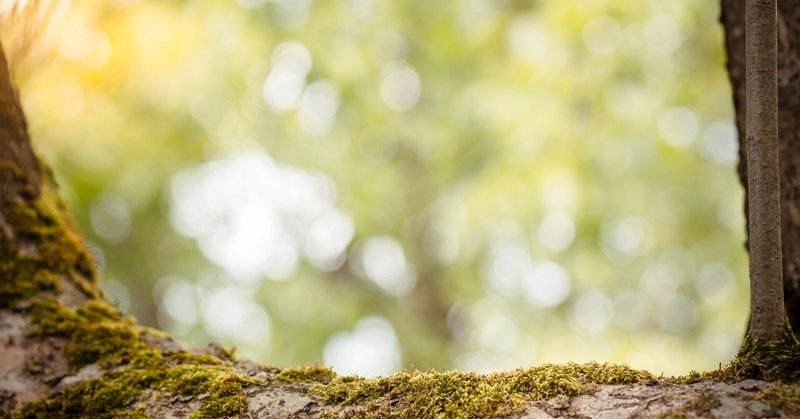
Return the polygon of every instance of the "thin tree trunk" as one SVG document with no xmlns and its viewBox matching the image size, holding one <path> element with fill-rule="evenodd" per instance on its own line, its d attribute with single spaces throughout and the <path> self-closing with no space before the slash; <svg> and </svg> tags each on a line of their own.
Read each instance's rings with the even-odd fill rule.
<svg viewBox="0 0 800 419">
<path fill-rule="evenodd" d="M 782 268 L 785 312 L 796 335 L 800 337 L 800 0 L 781 0 L 778 4 L 777 29 L 778 67 L 778 135 L 780 160 L 781 196 L 781 220 Z M 740 180 L 747 191 L 746 128 L 745 37 L 745 2 L 741 0 L 722 0 L 721 20 L 724 25 L 728 75 L 731 83 L 736 116 L 736 123 L 739 134 L 740 156 L 738 169 Z M 745 204 L 745 215 L 749 214 L 747 198 Z"/>
<path fill-rule="evenodd" d="M 783 326 L 785 319 L 783 301 L 780 214 L 780 183 L 778 150 L 777 77 L 777 0 L 746 0 L 745 10 L 746 22 L 746 48 L 747 144 L 750 250 L 751 316 L 750 322 L 752 337 L 757 339 L 774 337 Z"/>
</svg>

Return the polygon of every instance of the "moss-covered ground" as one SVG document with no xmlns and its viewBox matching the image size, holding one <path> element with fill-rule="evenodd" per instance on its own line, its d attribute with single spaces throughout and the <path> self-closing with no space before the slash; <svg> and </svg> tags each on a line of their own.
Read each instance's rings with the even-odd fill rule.
<svg viewBox="0 0 800 419">
<path fill-rule="evenodd" d="M 159 398 L 182 396 L 202 398 L 202 405 L 195 417 L 226 417 L 242 414 L 247 408 L 244 386 L 267 383 L 237 373 L 231 361 L 225 358 L 180 351 L 167 351 L 147 344 L 144 336 L 153 332 L 137 325 L 103 300 L 89 300 L 73 311 L 54 299 L 35 300 L 28 310 L 33 325 L 28 337 L 59 337 L 65 340 L 64 354 L 73 372 L 89 364 L 99 364 L 109 372 L 98 378 L 83 381 L 43 401 L 27 405 L 21 412 L 21 417 L 98 417 L 143 416 L 145 412 L 135 405 L 146 390 Z M 507 415 L 522 410 L 525 401 L 545 399 L 558 395 L 574 396 L 590 391 L 598 385 L 642 382 L 654 379 L 650 373 L 612 364 L 570 364 L 550 365 L 486 375 L 461 372 L 402 372 L 390 376 L 372 379 L 336 375 L 332 370 L 318 366 L 275 370 L 269 381 L 303 386 L 328 404 L 342 406 L 360 405 L 360 411 L 374 417 L 487 417 Z"/>
<path fill-rule="evenodd" d="M 548 399 L 558 395 L 575 396 L 588 392 L 602 384 L 626 384 L 650 381 L 655 378 L 651 373 L 618 365 L 593 363 L 581 364 L 568 363 L 561 365 L 544 365 L 532 368 L 485 375 L 454 371 L 446 372 L 404 372 L 385 377 L 368 379 L 335 375 L 331 370 L 320 367 L 286 370 L 281 373 L 285 381 L 312 382 L 311 393 L 320 396 L 326 403 L 343 406 L 359 406 L 367 417 L 496 417 L 510 415 L 521 410 L 527 401 Z M 661 383 L 684 384 L 702 381 L 734 383 L 745 379 L 767 380 L 775 383 L 757 393 L 759 397 L 774 407 L 790 412 L 800 412 L 800 347 L 788 323 L 775 340 L 752 340 L 748 335 L 735 359 L 716 370 L 700 373 L 695 372 L 679 377 L 660 378 Z M 697 397 L 694 404 L 684 406 L 684 411 L 672 413 L 670 417 L 686 417 L 687 412 L 701 416 L 720 402 L 715 396 Z"/>
<path fill-rule="evenodd" d="M 107 372 L 99 378 L 85 380 L 63 390 L 42 401 L 26 405 L 20 413 L 21 417 L 144 417 L 147 410 L 137 404 L 144 396 L 160 398 L 175 397 L 203 402 L 194 416 L 212 418 L 241 415 L 247 410 L 247 400 L 244 394 L 245 386 L 268 383 L 237 373 L 231 353 L 206 355 L 180 350 L 167 350 L 152 342 L 166 339 L 157 332 L 138 326 L 133 320 L 122 315 L 100 296 L 94 263 L 79 234 L 67 216 L 63 204 L 52 185 L 47 184 L 39 196 L 17 202 L 3 201 L 6 221 L 15 227 L 18 242 L 0 241 L 0 278 L 0 309 L 25 310 L 32 321 L 29 339 L 58 337 L 65 342 L 63 355 L 73 373 L 88 364 L 99 364 Z M 300 385 L 329 405 L 357 407 L 360 415 L 379 417 L 492 417 L 512 414 L 522 409 L 526 401 L 547 399 L 558 395 L 575 396 L 591 391 L 599 385 L 637 383 L 653 380 L 653 374 L 619 365 L 594 363 L 546 365 L 506 372 L 483 375 L 464 372 L 409 371 L 372 379 L 336 375 L 331 369 L 315 366 L 279 370 L 270 368 L 270 381 L 279 384 Z M 738 355 L 730 364 L 718 370 L 663 380 L 674 383 L 688 383 L 703 380 L 732 382 L 752 378 L 781 381 L 761 391 L 758 396 L 773 405 L 794 412 L 800 410 L 800 374 L 800 347 L 788 325 L 776 341 L 755 341 L 747 337 Z M 64 281 L 70 282 L 86 296 L 86 302 L 74 309 L 64 306 L 56 298 Z"/>
<path fill-rule="evenodd" d="M 651 373 L 619 365 L 599 363 L 548 365 L 484 375 L 464 372 L 408 371 L 371 379 L 337 375 L 331 369 L 320 366 L 281 369 L 267 368 L 269 379 L 256 379 L 237 372 L 231 353 L 208 355 L 179 350 L 169 351 L 152 345 L 146 335 L 159 333 L 139 326 L 102 299 L 90 300 L 74 310 L 66 308 L 54 299 L 35 299 L 27 310 L 33 325 L 29 333 L 30 338 L 59 337 L 65 340 L 64 355 L 73 372 L 89 364 L 99 364 L 108 372 L 100 377 L 83 381 L 56 394 L 46 400 L 25 406 L 20 417 L 145 417 L 146 410 L 138 404 L 145 392 L 156 399 L 179 397 L 183 400 L 198 400 L 203 403 L 193 417 L 210 418 L 242 415 L 248 408 L 244 388 L 251 385 L 287 384 L 301 387 L 328 405 L 338 406 L 357 416 L 374 417 L 449 417 L 460 418 L 501 417 L 523 411 L 526 402 L 547 399 L 560 395 L 572 397 L 593 391 L 598 385 L 643 383 L 657 379 Z M 657 378 L 662 382 L 677 384 L 704 380 L 733 382 L 748 378 L 783 380 L 763 389 L 757 396 L 774 406 L 794 413 L 800 409 L 800 388 L 796 384 L 798 379 L 797 343 L 792 334 L 785 334 L 781 341 L 769 343 L 747 340 L 736 359 L 719 370 L 673 378 Z M 708 411 L 716 401 L 708 398 L 708 405 L 686 406 L 695 412 Z M 685 413 L 682 409 L 671 417 L 680 417 Z"/>
<path fill-rule="evenodd" d="M 25 406 L 20 416 L 25 418 L 76 417 L 144 417 L 145 411 L 136 405 L 146 390 L 158 398 L 181 396 L 202 399 L 202 407 L 193 417 L 210 418 L 235 416 L 246 412 L 247 402 L 244 392 L 245 386 L 268 383 L 237 373 L 231 361 L 226 358 L 180 351 L 168 351 L 147 345 L 144 337 L 152 331 L 138 326 L 103 300 L 89 300 L 75 310 L 68 309 L 54 299 L 36 300 L 28 310 L 33 324 L 29 337 L 59 337 L 65 340 L 64 354 L 72 370 L 76 371 L 87 365 L 97 363 L 109 372 L 98 378 L 83 381 L 43 401 Z M 360 405 L 364 414 L 373 417 L 486 417 L 507 415 L 521 410 L 526 400 L 538 400 L 560 395 L 574 396 L 589 391 L 598 385 L 642 382 L 653 379 L 650 373 L 612 364 L 572 364 L 548 365 L 502 373 L 483 375 L 460 372 L 405 372 L 374 379 L 339 376 L 328 368 L 317 366 L 272 370 L 271 383 L 301 385 L 328 404 L 343 406 Z"/>
<path fill-rule="evenodd" d="M 322 398 L 326 403 L 341 406 L 358 406 L 362 415 L 369 417 L 401 417 L 405 418 L 428 417 L 469 418 L 500 417 L 522 411 L 525 402 L 546 399 L 559 395 L 574 396 L 590 391 L 600 384 L 621 384 L 645 382 L 654 378 L 650 373 L 619 365 L 591 363 L 581 364 L 570 363 L 561 365 L 549 364 L 531 368 L 485 375 L 457 371 L 441 372 L 401 372 L 389 376 L 369 379 L 359 377 L 335 375 L 329 368 L 317 367 L 284 370 L 275 378 L 282 381 L 303 382 L 311 385 L 310 392 Z"/>
<path fill-rule="evenodd" d="M 108 372 L 99 378 L 86 380 L 64 390 L 43 401 L 25 406 L 19 416 L 27 418 L 81 417 L 102 418 L 144 416 L 144 411 L 133 406 L 145 390 L 149 390 L 158 398 L 178 396 L 197 397 L 202 403 L 200 410 L 193 415 L 198 418 L 214 418 L 234 416 L 243 413 L 248 406 L 243 387 L 261 382 L 237 373 L 231 362 L 217 357 L 180 350 L 172 351 L 147 343 L 146 336 L 155 332 L 139 326 L 130 319 L 120 314 L 108 303 L 102 300 L 89 300 L 76 310 L 67 309 L 54 299 L 35 300 L 29 312 L 33 323 L 29 338 L 52 336 L 65 338 L 64 354 L 71 370 L 76 371 L 89 364 L 99 363 Z"/>
<path fill-rule="evenodd" d="M 776 338 L 769 340 L 765 339 L 755 340 L 748 334 L 745 338 L 737 356 L 728 364 L 716 370 L 701 373 L 691 372 L 685 376 L 675 378 L 674 381 L 688 383 L 706 380 L 731 383 L 747 379 L 756 379 L 770 381 L 779 381 L 791 383 L 800 383 L 800 345 L 788 322 Z"/>
</svg>

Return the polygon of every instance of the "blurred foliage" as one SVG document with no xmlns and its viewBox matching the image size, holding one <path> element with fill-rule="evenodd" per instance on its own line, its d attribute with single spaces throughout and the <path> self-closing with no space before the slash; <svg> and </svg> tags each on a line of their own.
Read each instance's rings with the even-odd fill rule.
<svg viewBox="0 0 800 419">
<path fill-rule="evenodd" d="M 22 95 L 38 150 L 53 165 L 66 198 L 100 260 L 106 279 L 106 291 L 144 324 L 163 327 L 193 345 L 222 340 L 265 362 L 284 366 L 316 362 L 367 375 L 408 367 L 491 371 L 548 362 L 614 361 L 669 374 L 712 368 L 734 356 L 744 330 L 747 296 L 741 189 L 735 176 L 736 140 L 716 2 L 643 0 L 441 1 L 336 0 L 208 0 L 188 2 L 118 0 L 75 3 L 59 24 L 59 36 L 47 57 L 26 72 Z M 272 192 L 265 184 L 286 189 L 276 202 L 314 195 L 311 214 L 287 205 L 273 215 L 255 195 Z M 238 251 L 272 260 L 243 273 L 236 270 Z M 315 262 L 311 243 L 328 250 L 347 245 L 347 255 Z M 281 231 L 293 244 L 250 237 L 257 231 Z M 268 219 L 283 222 L 249 230 L 235 220 Z M 337 221 L 314 230 L 319 207 Z"/>
</svg>

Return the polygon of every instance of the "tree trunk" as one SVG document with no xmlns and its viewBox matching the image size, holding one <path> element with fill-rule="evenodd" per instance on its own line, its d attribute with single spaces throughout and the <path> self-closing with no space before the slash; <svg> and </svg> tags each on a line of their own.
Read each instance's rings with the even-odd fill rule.
<svg viewBox="0 0 800 419">
<path fill-rule="evenodd" d="M 775 338 L 784 325 L 784 311 L 782 279 L 780 209 L 780 183 L 778 149 L 777 85 L 777 0 L 746 0 L 745 10 L 746 30 L 746 148 L 748 171 L 748 184 L 751 304 L 750 331 L 754 339 Z"/>
<path fill-rule="evenodd" d="M 782 0 L 778 2 L 777 27 L 778 138 L 780 165 L 780 205 L 781 217 L 782 269 L 785 313 L 796 335 L 800 337 L 800 0 Z M 724 26 L 727 55 L 727 68 L 732 87 L 740 147 L 739 177 L 746 190 L 748 186 L 748 169 L 745 154 L 746 147 L 747 117 L 745 70 L 745 2 L 741 0 L 722 0 L 722 13 L 721 20 Z M 745 211 L 749 219 L 748 198 L 745 202 Z"/>
</svg>

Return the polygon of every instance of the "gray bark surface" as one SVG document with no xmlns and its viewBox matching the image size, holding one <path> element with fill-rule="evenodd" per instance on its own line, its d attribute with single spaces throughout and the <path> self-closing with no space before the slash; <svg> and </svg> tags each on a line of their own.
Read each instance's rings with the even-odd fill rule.
<svg viewBox="0 0 800 419">
<path fill-rule="evenodd" d="M 39 173 L 40 169 L 27 134 L 27 125 L 12 79 L 4 52 L 0 48 L 0 116 L 0 136 L 2 140 L 0 148 L 0 161 L 11 161 L 16 162 L 19 168 L 30 180 L 30 186 L 34 194 L 38 194 L 41 180 Z M 0 182 L 0 195 L 7 199 L 20 193 L 19 191 L 10 189 L 11 181 Z M 9 176 L 8 170 L 3 170 L 0 175 Z"/>
<path fill-rule="evenodd" d="M 750 331 L 755 339 L 775 337 L 785 322 L 783 295 L 780 210 L 780 177 L 778 152 L 777 77 L 777 0 L 746 0 L 745 6 L 746 94 L 746 145 L 748 176 L 751 311 Z"/>
</svg>

